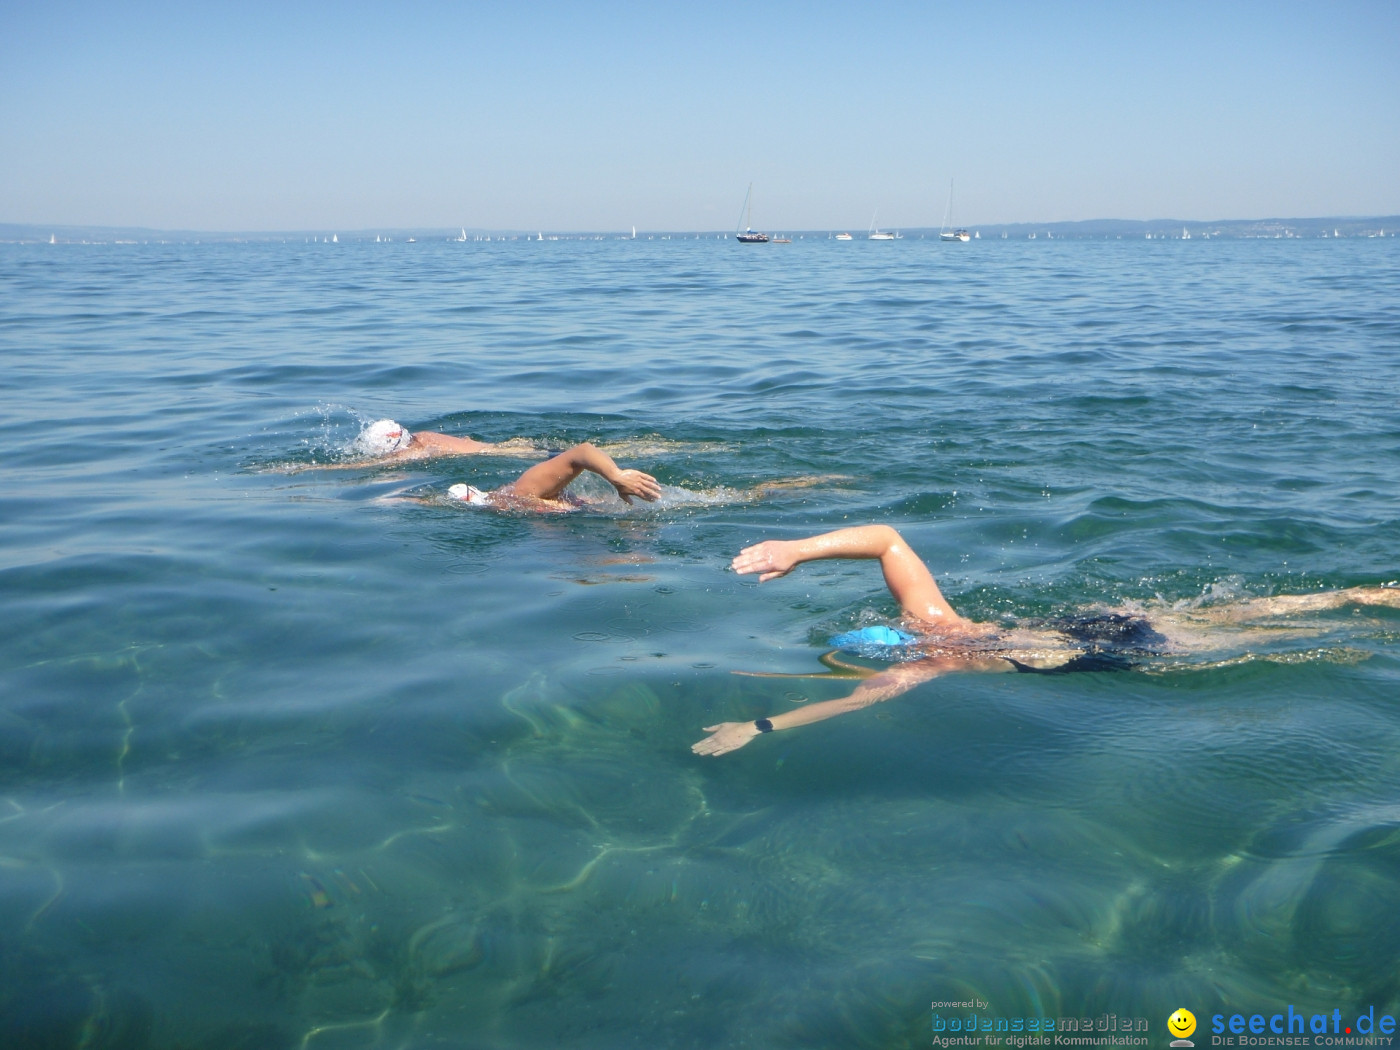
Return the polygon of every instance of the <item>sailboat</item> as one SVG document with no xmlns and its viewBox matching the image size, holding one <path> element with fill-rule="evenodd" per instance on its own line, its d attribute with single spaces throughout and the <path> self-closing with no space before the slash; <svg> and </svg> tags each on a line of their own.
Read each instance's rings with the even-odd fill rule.
<svg viewBox="0 0 1400 1050">
<path fill-rule="evenodd" d="M 952 213 L 953 189 L 953 182 L 950 178 L 950 186 L 948 203 L 942 228 L 940 232 L 940 241 L 966 243 L 971 239 L 968 231 L 964 229 L 949 229 Z"/>
<path fill-rule="evenodd" d="M 878 215 L 878 210 L 872 217 L 872 221 L 870 231 L 868 234 L 868 240 L 878 240 L 882 241 L 889 240 L 895 240 L 897 235 L 890 232 L 883 232 L 879 230 L 875 223 L 875 219 Z"/>
<path fill-rule="evenodd" d="M 753 230 L 751 224 L 751 204 L 752 186 L 751 182 L 745 201 L 744 209 L 741 213 L 745 227 L 744 232 L 740 233 L 736 231 L 736 239 L 741 243 L 768 243 L 770 239 L 767 234 Z"/>
</svg>

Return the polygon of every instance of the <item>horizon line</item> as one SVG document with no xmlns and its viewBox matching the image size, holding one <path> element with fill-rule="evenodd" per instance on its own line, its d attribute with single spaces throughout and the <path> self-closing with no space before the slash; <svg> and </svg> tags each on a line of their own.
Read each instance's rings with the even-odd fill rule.
<svg viewBox="0 0 1400 1050">
<path fill-rule="evenodd" d="M 71 230 L 124 232 L 186 237 L 200 236 L 230 238 L 313 236 L 344 233 L 348 236 L 396 234 L 437 236 L 456 232 L 479 236 L 536 236 L 545 233 L 556 236 L 620 236 L 669 234 L 732 236 L 733 230 L 674 227 L 643 229 L 639 227 L 562 229 L 539 227 L 466 227 L 462 225 L 404 226 L 379 225 L 344 227 L 326 225 L 279 229 L 273 228 L 239 230 L 101 223 L 46 223 L 32 222 L 0 222 L 0 232 L 39 231 L 58 233 Z M 1285 224 L 1366 223 L 1391 220 L 1400 225 L 1400 214 L 1311 216 L 1249 218 L 1187 219 L 1166 217 L 1144 220 L 1139 219 L 1103 218 L 1072 220 L 1040 220 L 959 224 L 959 228 L 1004 230 L 1061 227 L 1113 226 L 1130 227 L 1194 225 L 1198 227 Z M 801 228 L 774 226 L 770 230 L 800 234 L 822 234 L 844 232 L 851 228 L 838 226 Z M 939 226 L 915 225 L 890 228 L 919 233 L 942 230 Z"/>
</svg>

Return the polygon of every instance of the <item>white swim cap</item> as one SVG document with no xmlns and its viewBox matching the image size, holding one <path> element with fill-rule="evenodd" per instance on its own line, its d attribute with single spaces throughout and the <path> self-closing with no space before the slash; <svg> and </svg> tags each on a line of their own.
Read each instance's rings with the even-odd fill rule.
<svg viewBox="0 0 1400 1050">
<path fill-rule="evenodd" d="M 413 436 L 407 430 L 393 420 L 383 419 L 368 425 L 360 435 L 356 443 L 358 450 L 373 455 L 385 455 L 408 448 Z"/>
<path fill-rule="evenodd" d="M 448 494 L 451 498 L 467 502 L 474 505 L 482 506 L 489 505 L 490 500 L 488 494 L 473 486 L 459 483 L 449 487 Z"/>
</svg>

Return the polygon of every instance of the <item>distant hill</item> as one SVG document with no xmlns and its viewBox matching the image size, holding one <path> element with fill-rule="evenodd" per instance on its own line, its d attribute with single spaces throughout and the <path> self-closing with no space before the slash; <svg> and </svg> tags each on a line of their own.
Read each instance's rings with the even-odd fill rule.
<svg viewBox="0 0 1400 1050">
<path fill-rule="evenodd" d="M 1033 237 L 1059 239 L 1150 239 L 1217 238 L 1240 239 L 1313 238 L 1395 236 L 1400 230 L 1400 216 L 1379 217 L 1313 218 L 1202 221 L 1169 219 L 1145 221 L 1107 219 L 1057 223 L 1024 223 L 976 227 L 982 238 L 1023 239 Z"/>
</svg>

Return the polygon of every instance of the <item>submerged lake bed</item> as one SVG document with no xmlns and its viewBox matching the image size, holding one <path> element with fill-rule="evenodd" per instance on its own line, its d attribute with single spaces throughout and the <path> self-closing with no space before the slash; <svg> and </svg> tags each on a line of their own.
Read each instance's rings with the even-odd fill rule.
<svg viewBox="0 0 1400 1050">
<path fill-rule="evenodd" d="M 946 675 L 875 706 L 706 759 L 689 751 L 706 725 L 773 715 L 851 691 L 820 659 L 838 633 L 899 618 L 872 562 L 815 562 L 762 586 L 728 568 L 745 545 L 878 521 L 896 526 L 965 616 L 1006 624 L 1113 608 L 1186 617 L 1246 600 L 1400 582 L 1400 251 L 1389 240 L 738 244 L 719 240 L 362 243 L 0 246 L 7 484 L 0 523 L 0 1031 L 15 1045 L 133 1047 L 929 1046 L 938 1002 L 977 1002 L 988 1019 L 1145 1018 L 1150 1045 L 1165 1045 L 1167 1015 L 1186 1007 L 1207 1039 L 1214 1014 L 1400 1015 L 1400 608 L 1352 605 L 1287 618 L 1212 649 L 1125 673 Z M 535 460 L 514 453 L 365 464 L 351 450 L 365 424 L 385 416 L 414 429 L 555 449 L 586 440 L 663 483 L 661 501 L 625 506 L 595 477 L 578 484 L 597 503 L 568 515 L 505 514 L 452 501 L 450 485 L 502 486 Z"/>
</svg>

